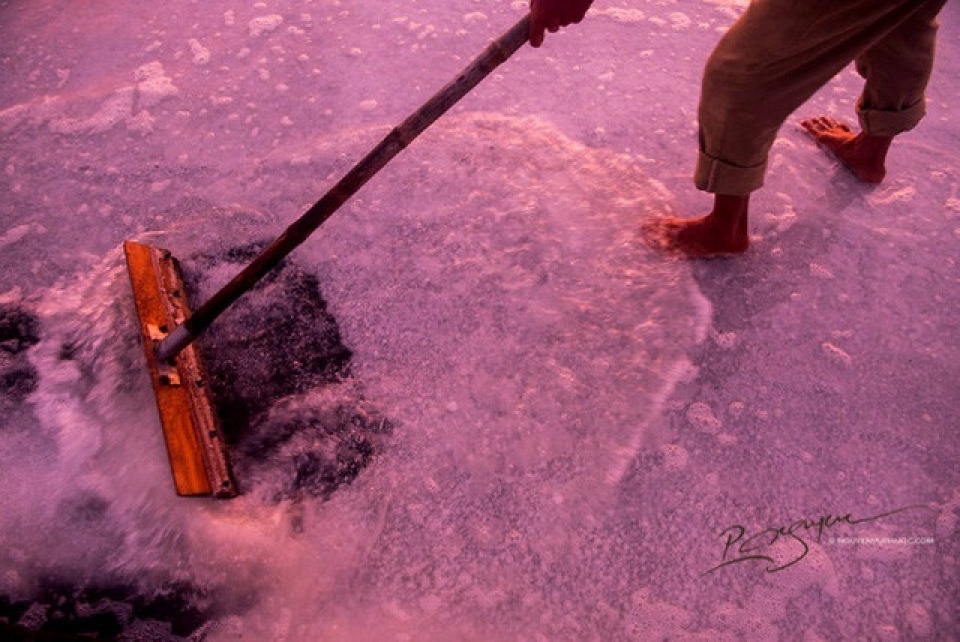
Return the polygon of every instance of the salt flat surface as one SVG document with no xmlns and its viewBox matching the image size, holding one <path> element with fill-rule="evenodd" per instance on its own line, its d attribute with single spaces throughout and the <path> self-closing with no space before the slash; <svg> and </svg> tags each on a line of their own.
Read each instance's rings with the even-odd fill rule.
<svg viewBox="0 0 960 642">
<path fill-rule="evenodd" d="M 949 639 L 956 635 L 958 320 L 960 173 L 955 78 L 960 77 L 960 12 L 946 6 L 927 119 L 895 145 L 884 185 L 862 187 L 802 135 L 794 119 L 824 112 L 851 119 L 861 80 L 847 69 L 788 121 L 772 151 L 767 186 L 753 198 L 752 249 L 742 259 L 696 263 L 667 260 L 642 246 L 638 224 L 660 213 L 702 214 L 710 201 L 691 187 L 700 71 L 712 46 L 747 3 L 739 0 L 599 1 L 582 25 L 518 53 L 378 175 L 209 337 L 207 351 L 225 397 L 242 497 L 226 503 L 175 499 L 142 358 L 119 245 L 130 237 L 168 247 L 181 259 L 195 298 L 203 299 L 340 177 L 384 135 L 524 13 L 526 2 L 232 1 L 70 4 L 0 2 L 0 417 L 0 626 L 157 640 Z M 778 526 L 753 541 L 766 559 L 735 562 L 747 537 Z"/>
</svg>

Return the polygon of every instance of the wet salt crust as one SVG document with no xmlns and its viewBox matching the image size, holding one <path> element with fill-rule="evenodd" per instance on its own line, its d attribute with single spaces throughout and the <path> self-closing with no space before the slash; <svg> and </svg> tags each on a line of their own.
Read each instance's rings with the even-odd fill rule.
<svg viewBox="0 0 960 642">
<path fill-rule="evenodd" d="M 453 439 L 477 439 L 467 450 L 522 463 L 573 454 L 567 441 L 580 431 L 590 431 L 597 459 L 583 467 L 616 478 L 620 458 L 636 445 L 647 415 L 675 376 L 689 346 L 702 339 L 707 307 L 690 285 L 685 264 L 657 262 L 634 234 L 639 212 L 667 207 L 664 192 L 628 157 L 592 150 L 570 141 L 542 121 L 472 113 L 440 122 L 397 164 L 394 175 L 375 180 L 353 206 L 331 221 L 304 253 L 316 262 L 348 344 L 356 345 L 355 365 L 398 417 L 425 412 L 423 399 L 435 399 L 428 424 Z M 335 140 L 312 152 L 304 147 L 279 152 L 294 175 L 312 172 L 311 154 L 325 156 L 332 149 L 351 148 L 348 140 Z M 466 187 L 465 196 L 449 200 L 447 194 Z M 670 315 L 671 323 L 660 323 L 661 315 Z"/>
<path fill-rule="evenodd" d="M 85 605 L 105 586 L 122 587 L 135 615 L 115 616 L 129 631 L 145 625 L 151 596 L 171 591 L 192 605 L 213 636 L 265 634 L 275 623 L 256 614 L 281 603 L 291 626 L 322 637 L 361 618 L 383 627 L 415 627 L 428 619 L 441 632 L 486 630 L 494 613 L 505 612 L 521 631 L 539 627 L 502 598 L 521 589 L 518 577 L 538 577 L 538 583 L 567 582 L 536 560 L 579 549 L 580 524 L 602 509 L 685 362 L 686 352 L 706 335 L 707 308 L 690 284 L 688 265 L 660 262 L 639 243 L 631 225 L 640 210 L 666 206 L 663 189 L 646 179 L 631 158 L 583 148 L 536 119 L 471 114 L 447 119 L 339 213 L 278 272 L 223 318 L 204 343 L 227 420 L 242 428 L 231 437 L 244 496 L 226 504 L 195 504 L 174 498 L 150 391 L 139 370 L 141 357 L 119 251 L 111 252 L 92 272 L 64 282 L 34 304 L 43 335 L 28 355 L 38 380 L 31 398 L 40 428 L 35 438 L 48 441 L 56 456 L 41 467 L 28 458 L 3 473 L 31 480 L 29 506 L 9 496 L 2 507 L 18 517 L 0 530 L 3 541 L 17 541 L 25 530 L 44 532 L 46 576 L 90 586 L 94 592 L 76 597 Z M 237 209 L 207 208 L 178 214 L 184 222 L 138 238 L 175 251 L 198 301 L 228 279 L 264 242 L 264 217 Z M 360 131 L 273 151 L 258 172 L 282 172 L 304 191 L 324 167 L 329 173 L 380 131 Z M 10 569 L 21 599 L 42 588 L 40 568 L 26 549 L 13 549 Z M 459 580 L 410 587 L 403 569 L 420 566 Z M 244 586 L 239 619 L 201 605 L 237 603 L 235 586 Z M 359 573 L 357 589 L 345 601 L 336 582 Z M 31 607 L 48 630 L 70 621 Z M 349 617 L 332 603 L 318 620 L 316 607 L 335 598 L 353 609 Z M 181 630 L 189 624 L 165 618 L 155 625 Z M 51 525 L 71 522 L 69 543 Z M 526 149 L 532 140 L 544 153 L 531 157 Z M 176 569 L 183 558 L 191 561 L 187 576 Z M 235 563 L 223 568 L 225 549 Z"/>
<path fill-rule="evenodd" d="M 864 189 L 788 121 L 772 149 L 766 187 L 752 200 L 752 250 L 739 260 L 667 266 L 631 244 L 637 223 L 652 213 L 702 214 L 709 201 L 690 187 L 700 73 L 714 43 L 748 3 L 744 0 L 598 4 L 582 25 L 549 36 L 543 49 L 523 49 L 376 178 L 219 331 L 229 404 L 244 425 L 232 450 L 247 494 L 229 505 L 175 500 L 132 318 L 118 247 L 128 237 L 168 244 L 207 293 L 229 278 L 245 248 L 271 239 L 396 123 L 528 8 L 527 3 L 312 1 L 189 4 L 68 3 L 34 0 L 0 21 L 0 319 L 18 319 L 0 346 L 0 636 L 11 626 L 156 640 L 611 639 L 921 639 L 949 637 L 956 629 L 954 578 L 958 518 L 956 414 L 958 185 L 956 4 L 946 3 L 925 121 L 896 143 L 884 185 Z M 935 510 L 902 513 L 837 536 L 935 538 L 930 546 L 816 544 L 800 563 L 772 575 L 745 562 L 702 576 L 720 561 L 722 529 L 739 522 L 748 532 L 843 511 L 862 516 L 920 502 Z M 796 118 L 825 113 L 852 120 L 862 81 L 851 67 L 822 89 Z M 714 305 L 709 323 L 700 323 L 702 307 L 695 284 Z M 796 542 L 780 541 L 771 553 L 789 560 Z M 272 324 L 294 314 L 296 325 Z"/>
</svg>

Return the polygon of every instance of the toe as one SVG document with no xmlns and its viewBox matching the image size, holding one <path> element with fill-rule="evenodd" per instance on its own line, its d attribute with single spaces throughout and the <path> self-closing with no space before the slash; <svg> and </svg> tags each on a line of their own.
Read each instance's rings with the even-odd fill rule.
<svg viewBox="0 0 960 642">
<path fill-rule="evenodd" d="M 676 225 L 671 223 L 671 219 L 667 217 L 655 217 L 641 223 L 641 235 L 644 241 L 650 248 L 661 251 L 668 251 L 672 245 L 672 228 Z"/>
<path fill-rule="evenodd" d="M 811 118 L 800 122 L 802 128 L 805 133 L 814 138 L 818 138 L 825 130 L 822 124 L 818 118 Z"/>
</svg>

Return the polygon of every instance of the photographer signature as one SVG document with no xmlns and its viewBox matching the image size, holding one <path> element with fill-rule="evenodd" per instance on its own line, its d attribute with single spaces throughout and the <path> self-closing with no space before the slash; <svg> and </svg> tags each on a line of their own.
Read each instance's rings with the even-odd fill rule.
<svg viewBox="0 0 960 642">
<path fill-rule="evenodd" d="M 725 541 L 720 563 L 705 572 L 704 575 L 733 564 L 754 560 L 767 561 L 766 572 L 771 573 L 783 570 L 798 563 L 808 554 L 810 547 L 807 540 L 811 531 L 815 532 L 815 542 L 819 544 L 824 531 L 838 524 L 855 525 L 876 520 L 905 511 L 928 507 L 921 505 L 913 505 L 867 517 L 854 519 L 851 513 L 840 516 L 824 515 L 815 520 L 807 519 L 799 519 L 786 526 L 770 527 L 748 536 L 746 528 L 740 525 L 730 525 L 719 534 Z M 791 560 L 779 564 L 772 556 L 763 553 L 780 540 L 798 542 L 802 548 Z"/>
</svg>

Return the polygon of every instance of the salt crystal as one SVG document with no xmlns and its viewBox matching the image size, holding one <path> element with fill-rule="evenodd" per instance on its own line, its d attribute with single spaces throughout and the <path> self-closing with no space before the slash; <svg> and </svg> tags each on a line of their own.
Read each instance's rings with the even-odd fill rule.
<svg viewBox="0 0 960 642">
<path fill-rule="evenodd" d="M 664 458 L 664 465 L 669 470 L 675 471 L 685 469 L 689 460 L 688 452 L 681 446 L 677 444 L 664 444 L 661 448 Z"/>
<path fill-rule="evenodd" d="M 148 108 L 162 101 L 179 93 L 178 89 L 174 86 L 172 80 L 166 75 L 163 65 L 158 60 L 141 66 L 134 72 L 134 77 L 137 82 L 139 105 L 144 108 Z"/>
<path fill-rule="evenodd" d="M 713 329 L 710 334 L 710 335 L 715 344 L 722 349 L 730 349 L 734 347 L 736 343 L 737 337 L 736 333 L 732 332 L 721 333 Z"/>
<path fill-rule="evenodd" d="M 830 279 L 834 278 L 833 273 L 827 268 L 815 263 L 810 263 L 809 268 L 811 275 L 818 278 L 826 279 Z"/>
<path fill-rule="evenodd" d="M 188 43 L 193 57 L 194 64 L 199 65 L 206 65 L 210 60 L 210 51 L 206 48 L 196 39 L 190 39 Z"/>
<path fill-rule="evenodd" d="M 739 401 L 734 401 L 729 404 L 728 409 L 731 415 L 736 418 L 742 416 L 745 410 L 746 406 L 745 402 Z"/>
<path fill-rule="evenodd" d="M 705 433 L 714 434 L 718 433 L 722 425 L 721 421 L 715 417 L 710 406 L 706 403 L 702 402 L 694 402 L 688 407 L 686 416 L 691 425 L 698 430 Z"/>
<path fill-rule="evenodd" d="M 821 346 L 823 352 L 827 359 L 838 365 L 849 367 L 852 363 L 852 359 L 850 355 L 842 349 L 835 345 L 829 342 L 824 342 Z"/>
<path fill-rule="evenodd" d="M 678 12 L 674 12 L 669 15 L 670 20 L 672 23 L 673 29 L 678 30 L 687 29 L 691 24 L 690 18 L 685 14 Z"/>
<path fill-rule="evenodd" d="M 907 606 L 905 616 L 906 621 L 909 627 L 917 638 L 922 639 L 930 639 L 933 632 L 933 628 L 932 619 L 927 609 L 921 604 L 915 602 Z"/>
<path fill-rule="evenodd" d="M 275 14 L 274 15 L 262 16 L 252 19 L 248 24 L 249 33 L 251 37 L 258 37 L 263 34 L 271 32 L 278 28 L 283 23 L 283 17 Z"/>
</svg>

